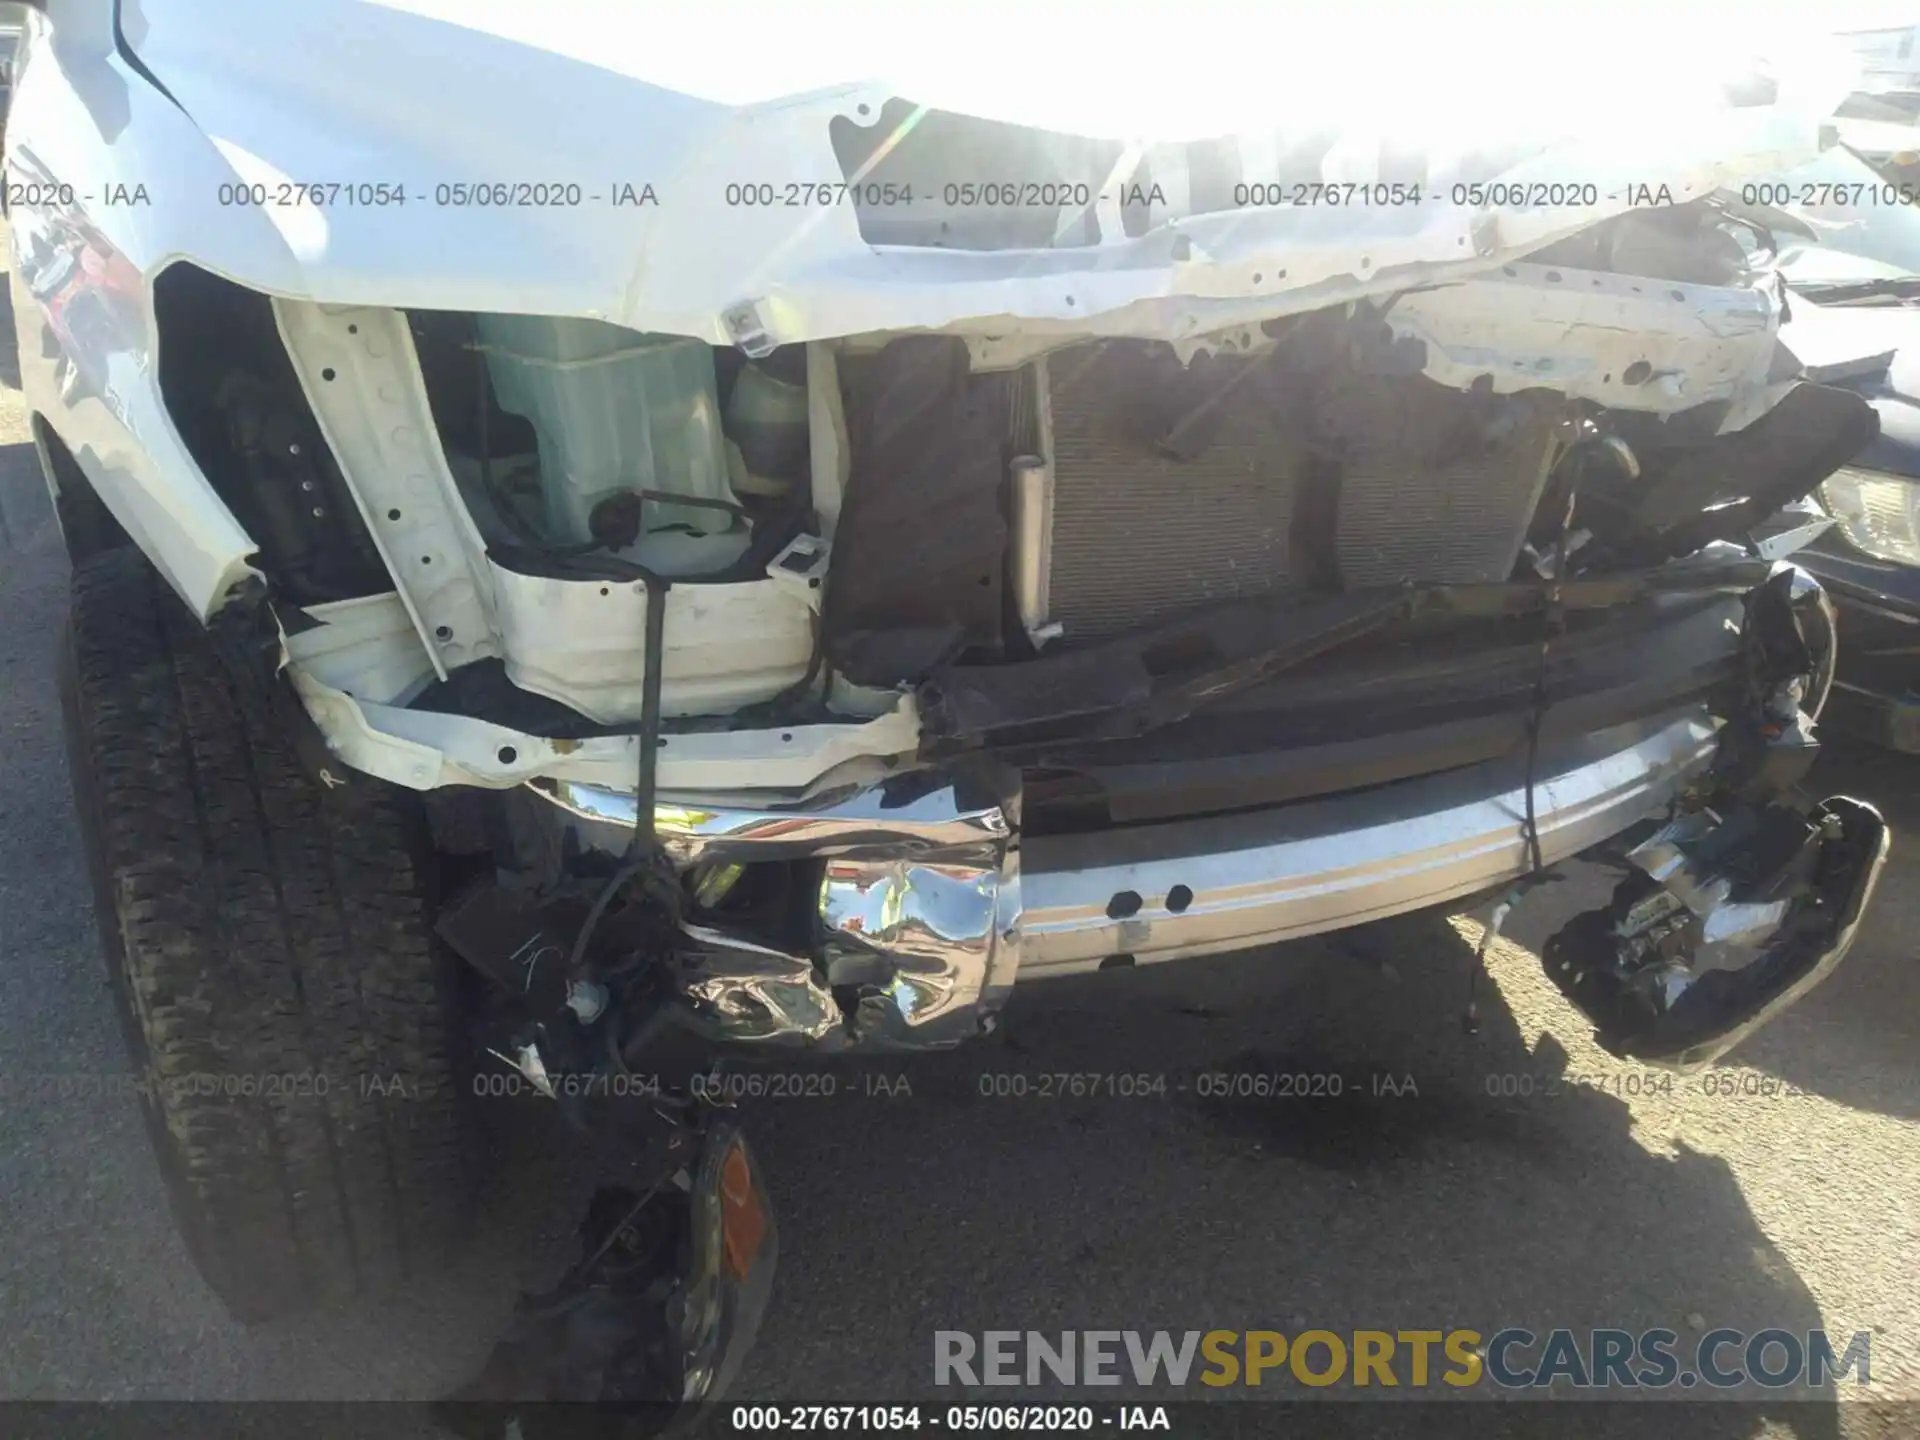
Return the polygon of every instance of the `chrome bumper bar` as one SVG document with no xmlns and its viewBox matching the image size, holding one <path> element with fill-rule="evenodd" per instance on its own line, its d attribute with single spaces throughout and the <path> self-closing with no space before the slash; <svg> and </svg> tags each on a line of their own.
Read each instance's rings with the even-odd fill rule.
<svg viewBox="0 0 1920 1440">
<path fill-rule="evenodd" d="M 1094 970 L 1117 955 L 1145 963 L 1240 949 L 1352 926 L 1465 897 L 1516 879 L 1527 872 L 1525 759 L 1515 755 L 1497 762 L 1270 810 L 1078 835 L 1018 839 L 1004 805 L 937 771 L 918 771 L 795 809 L 659 802 L 655 834 L 677 866 L 825 857 L 828 863 L 819 901 L 822 941 L 812 954 L 786 954 L 703 927 L 696 937 L 714 963 L 688 983 L 689 997 L 722 1037 L 847 1048 L 951 1045 L 987 1027 L 1015 980 Z M 1542 859 L 1551 864 L 1604 841 L 1668 805 L 1714 758 L 1717 723 L 1700 708 L 1587 736 L 1541 757 L 1533 793 Z M 552 780 L 533 783 L 583 845 L 618 853 L 626 844 L 635 814 L 632 794 Z M 851 1015 L 834 998 L 851 988 L 865 997 Z"/>
<path fill-rule="evenodd" d="M 1142 963 L 1216 953 L 1335 930 L 1468 896 L 1519 878 L 1531 867 L 1525 836 L 1525 762 L 1517 758 L 1269 811 L 1081 836 L 1037 838 L 1023 846 L 1022 978 L 1087 971 L 1118 954 Z M 1703 710 L 1659 724 L 1641 724 L 1591 735 L 1535 779 L 1535 816 L 1543 861 L 1552 864 L 1606 840 L 1667 804 L 1714 756 L 1716 726 Z"/>
</svg>

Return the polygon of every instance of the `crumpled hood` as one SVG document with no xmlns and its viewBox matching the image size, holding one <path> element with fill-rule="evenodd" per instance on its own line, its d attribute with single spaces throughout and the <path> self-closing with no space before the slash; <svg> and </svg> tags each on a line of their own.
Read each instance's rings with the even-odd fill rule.
<svg viewBox="0 0 1920 1440">
<path fill-rule="evenodd" d="M 1549 47 L 1535 66 L 1476 26 L 1391 21 L 1397 43 L 1362 49 L 1267 21 L 1182 7 L 1160 34 L 1073 6 L 988 9 L 812 5 L 758 11 L 337 0 L 268 7 L 237 0 L 124 0 L 125 41 L 205 136 L 206 154 L 168 157 L 205 221 L 181 253 L 263 290 L 343 303 L 582 315 L 724 343 L 768 344 L 906 328 L 1176 335 L 1484 270 L 1617 212 L 1663 183 L 1674 201 L 1807 157 L 1843 83 L 1821 70 L 1779 79 L 1777 104 L 1727 109 L 1716 88 L 1737 71 L 1725 43 L 1701 49 L 1664 30 L 1657 45 L 1623 27 L 1586 37 L 1578 67 Z M 869 244 L 851 205 L 792 196 L 790 187 L 845 182 L 828 130 L 837 117 L 871 127 L 893 97 L 969 115 L 1142 143 L 1129 153 L 1165 192 L 1142 225 L 1105 224 L 1097 246 L 979 251 Z M 1412 144 L 1422 201 L 1193 214 L 1180 141 L 1231 134 L 1240 174 L 1256 180 L 1280 137 L 1328 127 L 1321 178 L 1366 182 L 1405 173 Z M 1598 205 L 1523 209 L 1453 204 L 1454 180 L 1595 183 Z M 408 203 L 218 205 L 214 192 L 237 177 L 277 199 L 289 185 L 392 184 Z M 574 203 L 455 204 L 443 187 L 494 184 L 580 188 Z M 970 172 L 957 154 L 952 181 L 1019 182 L 1026 176 Z M 740 186 L 773 193 L 774 204 L 742 204 Z"/>
<path fill-rule="evenodd" d="M 1290 124 L 1400 128 L 1429 140 L 1475 124 L 1559 126 L 1585 113 L 1616 134 L 1636 127 L 1642 108 L 1618 103 L 1637 86 L 1657 85 L 1667 119 L 1760 67 L 1812 104 L 1851 85 L 1855 69 L 1842 50 L 1811 54 L 1801 36 L 1776 35 L 1772 54 L 1749 53 L 1723 13 L 1706 4 L 1663 15 L 1657 46 L 1620 14 L 1603 26 L 1576 12 L 1559 17 L 1525 5 L 1526 31 L 1500 35 L 1497 15 L 1484 8 L 1471 27 L 1450 13 L 1371 12 L 1363 5 L 1313 17 L 1262 15 L 1246 5 L 1194 0 L 1119 22 L 1111 6 L 1084 0 L 970 0 L 902 6 L 898 0 L 817 0 L 805 5 L 743 1 L 727 8 L 647 6 L 628 0 L 560 0 L 536 6 L 513 0 L 334 0 L 300 7 L 310 19 L 232 1 L 122 0 L 123 29 L 136 52 L 184 59 L 196 52 L 284 74 L 275 45 L 299 36 L 306 75 L 329 49 L 362 65 L 376 61 L 375 44 L 432 42 L 446 74 L 422 73 L 418 53 L 406 56 L 415 89 L 444 80 L 486 89 L 486 75 L 471 70 L 499 40 L 522 51 L 515 62 L 537 67 L 543 54 L 728 107 L 756 105 L 870 81 L 934 107 L 1024 124 L 1104 136 L 1194 139 Z M 496 127 L 539 131 L 556 119 L 537 110 L 539 73 L 529 70 L 523 107 L 487 90 Z M 1730 17 L 1753 27 L 1760 11 L 1747 0 Z M 1579 45 L 1580 65 L 1565 64 L 1572 44 Z"/>
</svg>

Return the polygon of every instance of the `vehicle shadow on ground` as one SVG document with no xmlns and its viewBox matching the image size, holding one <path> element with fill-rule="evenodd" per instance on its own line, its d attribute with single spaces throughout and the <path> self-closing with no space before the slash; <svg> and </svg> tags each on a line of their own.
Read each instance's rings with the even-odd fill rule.
<svg viewBox="0 0 1920 1440">
<path fill-rule="evenodd" d="M 1549 1036 L 1531 1051 L 1501 991 L 1482 984 L 1480 1033 L 1469 1038 L 1460 1025 L 1473 952 L 1445 919 L 1425 919 L 1243 956 L 1035 985 L 1016 995 L 1002 1036 L 976 1050 L 851 1073 L 907 1077 L 912 1097 L 863 1094 L 761 1101 L 748 1109 L 786 1231 L 778 1299 L 747 1381 L 756 1395 L 786 1399 L 879 1395 L 990 1402 L 1011 1392 L 933 1387 L 934 1331 L 1106 1329 L 1433 1329 L 1672 1328 L 1684 1357 L 1704 1327 L 1819 1329 L 1822 1317 L 1811 1293 L 1758 1227 L 1726 1163 L 1683 1148 L 1650 1154 L 1622 1100 L 1588 1087 L 1559 1085 L 1567 1053 Z M 1337 1076 L 1337 1098 L 1210 1097 L 1208 1075 Z M 1165 1093 L 1076 1097 L 1046 1075 L 1165 1077 Z M 1784 1433 L 1808 1437 L 1839 1433 L 1831 1406 L 1773 1404 Z M 1750 1435 L 1760 1416 L 1744 1405 L 1689 1423 L 1690 1434 Z M 1261 1390 L 1177 1392 L 1186 1398 L 1303 1399 L 1316 1393 L 1272 1376 Z M 1496 1098 L 1504 1076 L 1533 1077 L 1531 1097 Z M 1366 1412 L 1368 1434 L 1390 1413 L 1372 1405 L 1339 1408 Z M 1368 1398 L 1344 1385 L 1316 1392 L 1319 1398 Z M 1459 1398 L 1436 1382 L 1428 1396 Z"/>
<path fill-rule="evenodd" d="M 34 446 L 30 443 L 0 444 L 0 552 L 20 547 L 37 538 L 39 531 L 51 523 L 51 507 L 46 503 Z"/>
<path fill-rule="evenodd" d="M 1282 1370 L 1256 1388 L 945 1388 L 934 1385 L 935 1331 L 1437 1330 L 1672 1329 L 1683 1370 L 1706 1330 L 1821 1329 L 1816 1299 L 1758 1225 L 1725 1161 L 1636 1131 L 1627 1103 L 1568 1074 L 1580 1065 L 1550 1032 L 1531 1045 L 1508 997 L 1532 959 L 1509 947 L 1479 987 L 1479 1033 L 1464 1033 L 1473 928 L 1423 917 L 1253 954 L 1033 985 L 1017 996 L 1000 1035 L 953 1054 L 815 1067 L 804 1085 L 785 1067 L 736 1073 L 778 1079 L 780 1093 L 745 1100 L 740 1114 L 768 1177 L 783 1237 L 774 1300 L 734 1400 L 948 1404 L 1026 1401 L 1319 1401 L 1312 1434 L 1645 1434 L 1650 1422 L 1701 1437 L 1839 1437 L 1839 1407 L 1802 1389 L 1745 1403 L 1673 1406 L 1700 1393 L 1675 1386 L 1640 1406 L 1581 1403 L 1489 1409 L 1473 1400 L 1522 1398 L 1484 1382 L 1467 1392 L 1433 1381 L 1418 1391 L 1401 1355 L 1398 1393 L 1302 1386 Z M 275 1354 L 324 1353 L 327 1371 L 411 1351 L 416 1396 L 455 1382 L 498 1332 L 515 1287 L 540 1285 L 568 1260 L 572 1225 L 606 1159 L 572 1146 L 542 1101 L 485 1110 L 492 1176 L 473 1253 L 455 1274 L 394 1300 L 269 1328 Z M 1243 1094 L 1239 1077 L 1308 1077 L 1309 1098 Z"/>
</svg>

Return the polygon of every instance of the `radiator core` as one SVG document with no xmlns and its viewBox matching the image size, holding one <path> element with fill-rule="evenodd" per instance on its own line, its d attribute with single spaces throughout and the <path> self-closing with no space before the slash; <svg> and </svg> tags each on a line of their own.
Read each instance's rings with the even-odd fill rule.
<svg viewBox="0 0 1920 1440">
<path fill-rule="evenodd" d="M 1474 398 L 1415 377 L 1349 375 L 1315 386 L 1310 403 L 1301 403 L 1264 357 L 1215 357 L 1205 443 L 1184 460 L 1164 454 L 1158 442 L 1179 410 L 1168 405 L 1183 378 L 1171 348 L 1157 342 L 1114 340 L 1078 345 L 1047 356 L 1037 390 L 1051 462 L 1053 516 L 1047 578 L 1048 611 L 1069 644 L 1111 636 L 1199 606 L 1313 584 L 1353 588 L 1419 581 L 1458 583 L 1505 579 L 1511 571 L 1546 477 L 1558 397 Z M 1315 513 L 1307 474 L 1335 477 Z"/>
</svg>

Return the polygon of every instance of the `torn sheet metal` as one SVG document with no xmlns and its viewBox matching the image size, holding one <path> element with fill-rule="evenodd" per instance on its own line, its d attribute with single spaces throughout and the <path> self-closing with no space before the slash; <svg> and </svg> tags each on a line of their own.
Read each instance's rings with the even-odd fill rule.
<svg viewBox="0 0 1920 1440">
<path fill-rule="evenodd" d="M 892 861 L 829 860 L 820 900 L 825 971 L 835 987 L 846 987 L 854 997 L 848 1025 L 854 1039 L 871 1048 L 928 1048 L 957 1043 L 988 1031 L 1009 995 L 1018 970 L 1018 923 L 1021 907 L 1017 852 L 979 848 Z"/>
<path fill-rule="evenodd" d="M 634 786 L 638 763 L 637 736 L 622 733 L 575 740 L 540 736 L 474 718 L 363 701 L 296 665 L 287 673 L 330 750 L 351 767 L 413 790 L 430 790 L 446 784 L 508 789 L 539 777 L 606 787 Z M 919 744 L 919 717 L 911 697 L 903 697 L 891 710 L 871 720 L 765 729 L 691 731 L 663 736 L 657 762 L 658 789 L 690 798 L 729 793 L 735 798 L 800 799 L 831 777 L 839 783 L 880 778 L 888 766 L 914 754 Z"/>
<path fill-rule="evenodd" d="M 1543 387 L 1620 410 L 1670 414 L 1715 401 L 1730 405 L 1720 429 L 1739 430 L 1763 413 L 1763 398 L 1783 308 L 1770 279 L 1737 286 L 1651 281 L 1643 276 L 1516 262 L 1456 286 L 1402 295 L 1384 317 L 1396 338 L 1419 341 L 1425 348 L 1424 375 L 1458 390 L 1485 384 L 1498 394 Z"/>
<path fill-rule="evenodd" d="M 1173 66 L 1131 26 L 1026 8 L 1006 23 L 1030 54 L 1080 57 L 1041 85 L 999 85 L 1003 50 L 969 80 L 960 56 L 987 25 L 973 13 L 912 59 L 879 42 L 891 24 L 829 10 L 756 15 L 751 49 L 782 64 L 744 70 L 738 22 L 719 31 L 689 19 L 517 14 L 510 6 L 368 5 L 345 0 L 267 9 L 230 1 L 140 0 L 125 25 L 129 47 L 178 102 L 136 105 L 115 147 L 175 150 L 182 200 L 140 218 L 139 266 L 182 254 L 253 288 L 326 302 L 580 316 L 755 348 L 867 332 L 944 328 L 1179 337 L 1256 314 L 1281 314 L 1484 272 L 1641 202 L 1682 202 L 1810 158 L 1845 83 L 1781 69 L 1733 108 L 1719 94 L 1725 34 L 1702 56 L 1673 41 L 1588 26 L 1581 52 L 1613 57 L 1569 70 L 1550 42 L 1533 65 L 1510 47 L 1462 46 L 1458 24 L 1440 29 L 1459 60 L 1381 80 L 1382 48 L 1333 46 L 1324 69 L 1343 72 L 1362 54 L 1367 82 L 1327 96 L 1317 119 L 1252 63 L 1279 50 L 1303 73 L 1315 62 L 1284 26 L 1269 44 L 1208 45 L 1205 66 Z M 849 190 L 874 178 L 835 152 L 833 126 L 873 130 L 904 104 L 909 115 L 953 117 L 970 144 L 942 149 L 909 200 L 878 198 L 896 223 L 928 212 L 923 243 L 877 245 L 865 237 Z M 980 184 L 1068 185 L 1050 194 L 1053 246 L 944 249 L 937 216 Z M 407 205 L 274 204 L 208 213 L 222 182 L 278 188 L 296 178 L 399 186 Z M 1235 184 L 1337 185 L 1336 200 L 1251 206 Z M 1537 205 L 1476 198 L 1454 185 L 1560 186 Z M 1103 159 L 1099 167 L 1053 174 L 1066 152 Z M 660 25 L 704 31 L 700 40 L 662 45 Z M 1603 80 L 1615 103 L 1570 103 Z M 1312 130 L 1339 111 L 1341 133 L 1315 140 Z M 1517 44 L 1541 29 L 1533 16 L 1507 36 Z M 1247 21 L 1238 13 L 1211 22 L 1238 35 Z M 1021 195 L 1007 209 L 1011 223 L 1034 210 Z M 990 129 L 1013 147 L 977 149 Z M 528 112 L 565 118 L 528 128 Z"/>
<path fill-rule="evenodd" d="M 819 859 L 824 865 L 815 903 L 817 946 L 786 949 L 729 928 L 724 918 L 686 923 L 673 982 L 699 1029 L 716 1039 L 837 1050 L 941 1049 L 985 1032 L 1008 996 L 1017 974 L 1020 907 L 1019 855 L 1013 845 L 1012 802 L 989 798 L 974 783 L 923 770 L 788 810 L 697 808 L 661 803 L 655 810 L 655 835 L 674 867 L 685 875 L 700 866 Z M 617 854 L 633 831 L 633 796 L 542 781 L 533 792 L 554 803 L 549 815 L 582 848 Z"/>
<path fill-rule="evenodd" d="M 439 679 L 451 670 L 499 652 L 485 544 L 447 469 L 405 314 L 395 310 L 319 306 L 281 299 L 274 302 L 275 319 L 302 390 Z"/>
<path fill-rule="evenodd" d="M 700 1031 L 715 1040 L 812 1048 L 827 1052 L 937 1049 L 957 1045 L 989 1031 L 1011 991 L 1018 968 L 1018 856 L 989 850 L 934 853 L 914 860 L 829 859 L 817 907 L 824 937 L 819 955 L 787 952 L 709 927 L 688 924 L 684 935 L 693 944 L 675 981 Z"/>
<path fill-rule="evenodd" d="M 844 1017 L 812 956 L 785 951 L 710 927 L 688 925 L 684 932 L 694 949 L 684 960 L 675 982 L 701 1028 L 716 1038 L 752 1043 L 776 1043 L 835 1048 L 844 1031 Z"/>
</svg>

